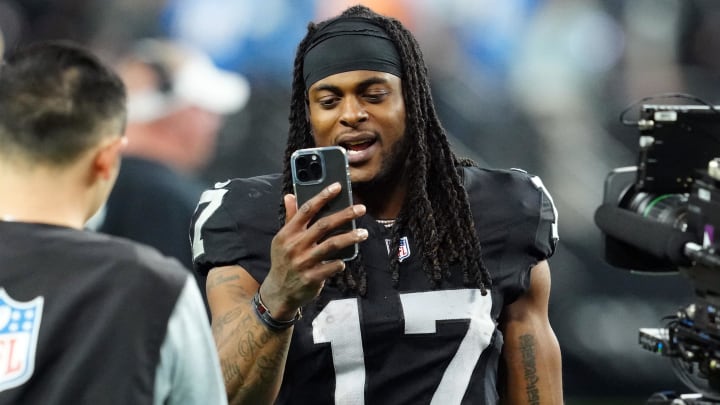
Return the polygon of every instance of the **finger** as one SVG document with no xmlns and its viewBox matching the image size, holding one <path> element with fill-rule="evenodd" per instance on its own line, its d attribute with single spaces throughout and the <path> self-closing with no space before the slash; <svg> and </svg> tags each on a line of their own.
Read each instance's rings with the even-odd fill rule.
<svg viewBox="0 0 720 405">
<path fill-rule="evenodd" d="M 285 223 L 289 222 L 295 215 L 297 212 L 297 206 L 296 197 L 292 194 L 287 194 L 283 196 L 283 201 L 285 209 Z"/>
<path fill-rule="evenodd" d="M 295 222 L 303 225 L 301 226 L 306 226 L 319 211 L 331 200 L 337 196 L 341 189 L 341 186 L 339 182 L 335 182 L 321 191 L 299 207 L 297 208 L 297 212 L 294 218 Z"/>
<path fill-rule="evenodd" d="M 311 240 L 318 241 L 330 234 L 334 234 L 342 231 L 335 229 L 347 223 L 364 215 L 366 211 L 365 205 L 361 204 L 356 204 L 339 211 L 335 213 L 318 219 L 308 230 L 307 237 Z"/>
<path fill-rule="evenodd" d="M 341 260 L 331 260 L 329 261 L 324 261 L 319 264 L 313 268 L 313 277 L 319 281 L 323 282 L 334 275 L 345 270 L 345 262 Z"/>
<path fill-rule="evenodd" d="M 368 231 L 363 228 L 359 228 L 345 233 L 332 236 L 328 238 L 314 247 L 312 253 L 315 259 L 322 262 L 331 254 L 354 244 L 364 242 L 368 237 Z"/>
</svg>

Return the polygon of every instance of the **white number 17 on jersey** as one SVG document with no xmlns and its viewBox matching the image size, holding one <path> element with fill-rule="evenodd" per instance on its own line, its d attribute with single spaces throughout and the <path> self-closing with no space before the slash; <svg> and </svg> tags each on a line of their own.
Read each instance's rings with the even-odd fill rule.
<svg viewBox="0 0 720 405">
<path fill-rule="evenodd" d="M 435 405 L 460 404 L 468 386 L 473 371 L 484 349 L 489 345 L 495 326 L 490 314 L 492 304 L 490 295 L 483 296 L 478 289 L 458 289 L 399 294 L 405 319 L 405 334 L 423 334 L 436 333 L 436 320 L 470 319 L 469 328 L 452 360 L 444 372 L 440 383 L 434 394 L 431 404 Z M 330 302 L 313 321 L 313 338 L 315 343 L 330 343 L 336 376 L 335 401 L 336 405 L 364 405 L 365 368 L 361 336 L 358 300 L 354 298 Z"/>
</svg>

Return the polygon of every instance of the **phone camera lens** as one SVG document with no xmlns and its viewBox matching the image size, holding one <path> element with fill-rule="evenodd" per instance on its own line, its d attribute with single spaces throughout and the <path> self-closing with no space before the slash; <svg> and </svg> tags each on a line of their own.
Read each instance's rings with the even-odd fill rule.
<svg viewBox="0 0 720 405">
<path fill-rule="evenodd" d="M 303 182 L 309 181 L 311 178 L 310 173 L 305 169 L 301 169 L 297 171 L 297 175 L 298 179 L 299 180 Z"/>
<path fill-rule="evenodd" d="M 320 179 L 322 176 L 322 166 L 319 162 L 315 161 L 314 161 L 309 164 L 309 169 L 312 174 L 314 180 L 315 179 Z"/>
<path fill-rule="evenodd" d="M 299 169 L 308 167 L 309 161 L 308 156 L 298 156 L 295 162 L 297 168 Z"/>
</svg>

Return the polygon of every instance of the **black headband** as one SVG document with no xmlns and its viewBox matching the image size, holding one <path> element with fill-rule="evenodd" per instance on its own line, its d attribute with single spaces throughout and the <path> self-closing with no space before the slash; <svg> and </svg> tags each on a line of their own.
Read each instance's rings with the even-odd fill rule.
<svg viewBox="0 0 720 405">
<path fill-rule="evenodd" d="M 354 70 L 369 70 L 385 72 L 401 77 L 402 65 L 399 54 L 390 38 L 382 28 L 364 18 L 354 17 L 342 17 L 327 24 L 314 33 L 303 60 L 303 75 L 306 89 L 319 80 L 334 74 Z"/>
</svg>

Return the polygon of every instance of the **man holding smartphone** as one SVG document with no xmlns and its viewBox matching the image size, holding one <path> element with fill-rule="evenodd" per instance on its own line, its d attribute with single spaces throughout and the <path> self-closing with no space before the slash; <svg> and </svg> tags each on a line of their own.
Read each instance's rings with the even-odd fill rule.
<svg viewBox="0 0 720 405">
<path fill-rule="evenodd" d="M 556 211 L 540 180 L 521 171 L 483 169 L 453 155 L 432 103 L 425 64 L 414 36 L 397 21 L 356 5 L 335 18 L 311 26 L 297 49 L 284 173 L 220 183 L 202 195 L 190 230 L 196 270 L 208 274 L 207 288 L 214 332 L 230 401 L 245 404 L 497 404 L 562 404 L 561 352 L 547 317 L 550 282 L 548 262 L 557 244 Z M 316 221 L 316 215 L 342 191 L 340 183 L 333 183 L 298 207 L 293 191 L 289 157 L 299 149 L 340 145 L 346 150 L 355 204 Z M 327 260 L 330 255 L 358 242 L 361 252 L 351 261 Z M 325 235 L 354 219 L 357 229 L 324 239 Z"/>
</svg>

